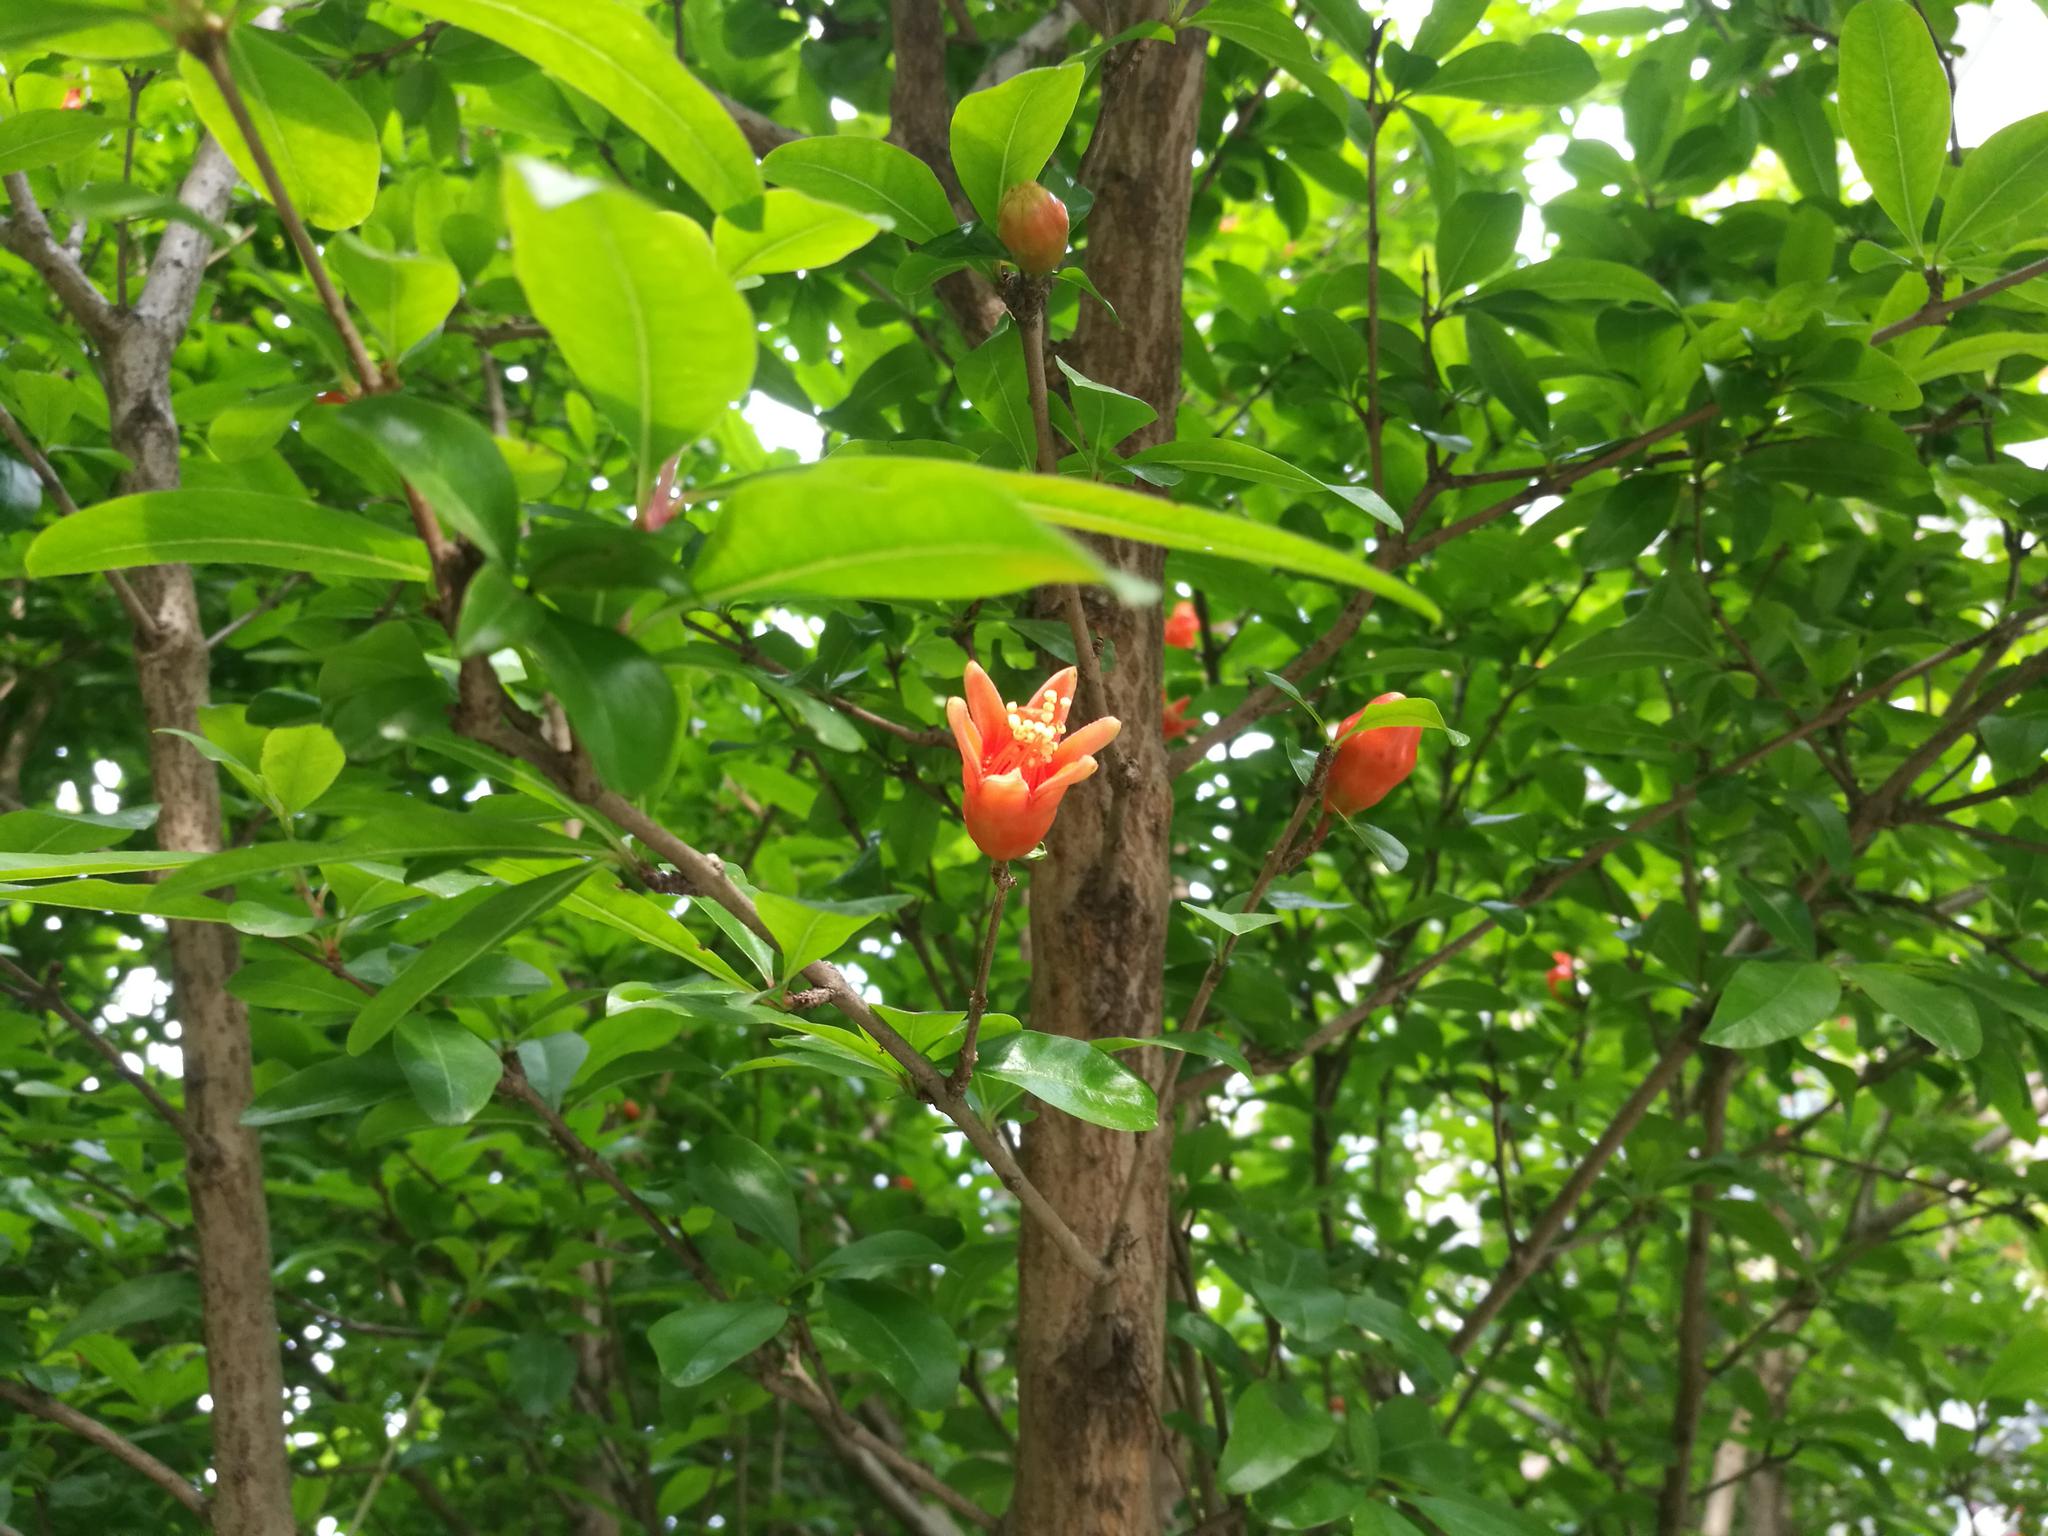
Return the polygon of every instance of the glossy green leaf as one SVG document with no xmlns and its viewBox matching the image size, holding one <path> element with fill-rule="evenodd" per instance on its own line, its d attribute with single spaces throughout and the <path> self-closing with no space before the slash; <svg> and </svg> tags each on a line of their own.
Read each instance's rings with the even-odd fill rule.
<svg viewBox="0 0 2048 1536">
<path fill-rule="evenodd" d="M 947 1407 L 959 1389 L 960 1345 L 945 1320 L 924 1302 L 900 1290 L 871 1281 L 844 1280 L 826 1287 L 825 1316 L 831 1326 L 858 1356 L 882 1375 L 915 1410 L 934 1413 Z"/>
<path fill-rule="evenodd" d="M 199 1299 L 197 1282 L 191 1274 L 168 1271 L 121 1281 L 96 1296 L 57 1335 L 49 1346 L 51 1353 L 62 1350 L 72 1341 L 94 1333 L 111 1332 L 195 1310 Z"/>
<path fill-rule="evenodd" d="M 1454 296 L 1468 286 L 1489 277 L 1513 257 L 1523 224 L 1523 203 L 1519 194 L 1474 191 L 1461 194 L 1442 215 L 1436 241 L 1438 292 L 1445 297 Z"/>
<path fill-rule="evenodd" d="M 433 1124 L 447 1126 L 466 1124 L 490 1101 L 504 1067 L 491 1046 L 451 1019 L 412 1017 L 403 1019 L 396 1028 L 396 1057 L 418 1105 Z"/>
<path fill-rule="evenodd" d="M 911 899 L 906 896 L 886 896 L 847 902 L 808 901 L 768 891 L 755 892 L 756 907 L 782 955 L 781 974 L 785 981 L 815 961 L 829 957 L 867 925 L 902 908 Z"/>
<path fill-rule="evenodd" d="M 1239 937 L 1282 922 L 1281 914 L 1269 912 L 1233 912 L 1184 900 L 1180 903 L 1183 908 L 1230 935 Z"/>
<path fill-rule="evenodd" d="M 953 113 L 950 134 L 952 160 L 962 187 L 980 219 L 993 229 L 1002 193 L 1011 186 L 1036 180 L 1059 144 L 1078 100 L 1084 72 L 1079 62 L 1026 70 L 995 86 L 963 96 Z"/>
<path fill-rule="evenodd" d="M 2005 126 L 1969 153 L 1944 198 L 1937 250 L 1999 249 L 2028 237 L 2048 208 L 2048 111 Z"/>
<path fill-rule="evenodd" d="M 1440 59 L 1466 37 L 1478 24 L 1486 12 L 1490 0 L 1435 0 L 1414 35 L 1410 50 L 1425 57 Z"/>
<path fill-rule="evenodd" d="M 351 1027 L 346 1045 L 350 1054 L 360 1057 L 460 970 L 539 919 L 588 876 L 587 866 L 571 866 L 498 891 L 473 908 L 412 960 L 394 981 L 369 1000 Z"/>
<path fill-rule="evenodd" d="M 1465 335 L 1471 362 L 1486 392 L 1501 404 L 1521 427 L 1540 439 L 1548 436 L 1550 428 L 1549 407 L 1541 383 L 1517 343 L 1500 324 L 1482 312 L 1472 311 L 1465 316 Z"/>
<path fill-rule="evenodd" d="M 599 103 L 645 140 L 690 188 L 719 211 L 760 194 L 760 179 L 752 151 L 725 106 L 678 61 L 678 50 L 642 13 L 614 0 L 422 0 L 411 8 L 482 35 L 535 61 L 546 73 Z"/>
<path fill-rule="evenodd" d="M 817 1275 L 841 1279 L 876 1279 L 888 1274 L 908 1270 L 923 1272 L 944 1261 L 945 1251 L 927 1235 L 911 1230 L 897 1230 L 877 1233 L 836 1247 L 816 1265 Z"/>
<path fill-rule="evenodd" d="M 0 175 L 35 170 L 68 160 L 89 150 L 112 130 L 105 119 L 82 111 L 35 109 L 0 119 Z"/>
<path fill-rule="evenodd" d="M 407 1094 L 409 1083 L 391 1052 L 381 1052 L 360 1059 L 332 1058 L 294 1073 L 257 1095 L 239 1118 L 244 1127 L 263 1128 L 332 1115 L 364 1111 Z"/>
<path fill-rule="evenodd" d="M 1841 978 L 1834 970 L 1819 964 L 1760 961 L 1744 961 L 1728 980 L 1704 1037 L 1708 1044 L 1737 1049 L 1751 1049 L 1807 1033 L 1835 1015 L 1840 1005 Z"/>
<path fill-rule="evenodd" d="M 1617 304 L 1635 302 L 1674 310 L 1678 308 L 1670 296 L 1657 282 L 1623 263 L 1590 258 L 1557 256 L 1508 272 L 1486 284 L 1469 302 L 1477 304 L 1503 294 L 1528 294 L 1561 303 Z"/>
<path fill-rule="evenodd" d="M 752 478 L 734 488 L 699 556 L 692 577 L 706 602 L 801 595 L 942 599 L 984 596 L 1051 582 L 1098 580 L 1101 568 L 1080 546 L 1041 526 L 1023 507 L 1010 481 L 972 466 L 944 461 L 879 457 L 835 457 L 809 468 Z M 831 518 L 818 518 L 820 506 L 832 508 Z"/>
<path fill-rule="evenodd" d="M 1927 979 L 1900 966 L 1888 964 L 1862 964 L 1848 967 L 1844 975 L 1882 1011 L 1895 1017 L 1946 1054 L 1963 1060 L 1976 1056 L 1984 1044 L 1977 1011 L 1967 995 L 1956 988 Z"/>
<path fill-rule="evenodd" d="M 289 814 L 296 814 L 317 802 L 338 776 L 346 762 L 344 751 L 332 732 L 317 724 L 277 728 L 265 736 L 260 759 L 260 771 L 273 796 Z"/>
<path fill-rule="evenodd" d="M 1301 1392 L 1290 1384 L 1256 1380 L 1241 1392 L 1230 1411 L 1230 1433 L 1216 1471 L 1224 1487 L 1234 1493 L 1252 1493 L 1280 1479 L 1294 1467 L 1325 1450 L 1335 1438 L 1336 1426 L 1328 1414 L 1306 1402 Z"/>
<path fill-rule="evenodd" d="M 959 385 L 978 414 L 994 428 L 1008 446 L 1016 464 L 1029 469 L 1037 460 L 1036 428 L 1031 409 L 1019 330 L 1006 317 L 988 339 L 957 363 L 955 370 Z"/>
<path fill-rule="evenodd" d="M 340 235 L 328 244 L 325 258 L 354 310 L 363 316 L 387 358 L 396 361 L 439 330 L 461 296 L 461 281 L 455 265 L 443 258 L 378 250 L 353 235 Z"/>
<path fill-rule="evenodd" d="M 913 242 L 924 243 L 957 226 L 957 220 L 939 179 L 921 159 L 886 140 L 847 135 L 802 138 L 774 148 L 761 163 L 761 173 L 768 181 L 859 213 Z"/>
<path fill-rule="evenodd" d="M 658 786 L 669 764 L 680 719 L 675 692 L 664 669 L 637 643 L 607 626 L 588 624 L 551 610 L 530 640 L 581 744 L 612 788 L 632 796 Z"/>
<path fill-rule="evenodd" d="M 334 419 L 365 437 L 397 473 L 419 490 L 446 528 L 478 545 L 491 559 L 509 565 L 516 559 L 520 501 L 510 468 L 485 429 L 468 416 L 447 407 L 400 395 L 365 396 L 335 411 Z"/>
<path fill-rule="evenodd" d="M 787 1323 L 788 1313 L 782 1306 L 760 1300 L 697 1303 L 664 1315 L 648 1329 L 648 1338 L 664 1380 L 677 1389 L 701 1385 L 773 1339 Z"/>
<path fill-rule="evenodd" d="M 578 379 L 628 443 L 644 483 L 666 458 L 709 425 L 750 386 L 756 361 L 752 313 L 721 268 L 703 229 L 680 214 L 652 208 L 624 190 L 571 176 L 550 164 L 516 161 L 504 178 L 507 217 L 513 240 L 514 267 L 535 314 L 546 324 Z"/>
<path fill-rule="evenodd" d="M 431 574 L 425 548 L 411 532 L 400 533 L 364 517 L 333 511 L 293 498 L 249 491 L 179 490 L 146 492 L 96 504 L 45 529 L 27 551 L 27 571 L 36 578 L 75 575 L 154 564 L 231 564 L 299 571 L 327 578 L 359 577 L 379 581 L 425 582 Z"/>
<path fill-rule="evenodd" d="M 736 279 L 829 266 L 869 242 L 879 230 L 876 224 L 859 214 L 791 189 L 768 190 L 760 205 L 751 205 L 748 223 L 722 215 L 714 226 L 713 239 L 716 258 L 728 275 Z"/>
<path fill-rule="evenodd" d="M 1148 1131 L 1157 1121 L 1157 1099 L 1149 1086 L 1124 1066 L 1078 1039 L 1026 1030 L 1005 1037 L 980 1051 L 976 1073 L 1018 1086 L 1049 1105 L 1082 1120 L 1114 1130 Z"/>
<path fill-rule="evenodd" d="M 257 134 L 297 212 L 310 224 L 329 230 L 349 230 L 369 216 L 377 196 L 381 157 L 372 123 L 353 97 L 321 70 L 255 27 L 239 26 L 227 33 L 227 64 Z M 198 115 L 257 195 L 269 199 L 268 188 L 214 78 L 194 54 L 182 53 L 177 68 Z"/>
<path fill-rule="evenodd" d="M 1384 499 L 1367 487 L 1327 483 L 1273 454 L 1234 438 L 1182 439 L 1152 447 L 1131 456 L 1127 463 L 1163 465 L 1194 473 L 1204 473 L 1242 481 L 1274 485 L 1306 494 L 1326 493 L 1335 496 L 1398 531 L 1402 521 Z"/>
<path fill-rule="evenodd" d="M 1592 59 L 1581 46 L 1558 34 L 1541 33 L 1523 42 L 1485 41 L 1446 60 L 1433 76 L 1416 88 L 1417 94 L 1454 97 L 1497 105 L 1550 106 L 1574 102 L 1598 86 L 1598 71 Z"/>
<path fill-rule="evenodd" d="M 771 1154 L 752 1141 L 731 1134 L 708 1137 L 692 1152 L 690 1182 L 697 1198 L 742 1228 L 774 1242 L 793 1258 L 800 1257 L 801 1239 L 798 1211 L 787 1173 Z"/>
<path fill-rule="evenodd" d="M 580 1034 L 564 1031 L 519 1043 L 516 1053 L 522 1070 L 535 1091 L 551 1108 L 559 1110 L 567 1092 L 589 1055 L 589 1043 Z"/>
<path fill-rule="evenodd" d="M 1923 228 L 1941 178 L 1950 129 L 1950 101 L 1947 81 L 1927 22 L 1909 0 L 1858 0 L 1841 25 L 1838 93 L 1842 130 L 1876 201 L 1915 250 L 1920 244 Z"/>
</svg>

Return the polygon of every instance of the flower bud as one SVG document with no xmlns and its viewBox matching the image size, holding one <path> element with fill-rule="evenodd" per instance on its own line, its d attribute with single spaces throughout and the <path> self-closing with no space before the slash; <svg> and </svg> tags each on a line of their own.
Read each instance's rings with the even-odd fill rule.
<svg viewBox="0 0 2048 1536">
<path fill-rule="evenodd" d="M 1004 192 L 999 207 L 996 234 L 1026 275 L 1042 276 L 1057 270 L 1066 254 L 1069 224 L 1066 206 L 1040 183 L 1032 182 L 1013 185 Z"/>
</svg>

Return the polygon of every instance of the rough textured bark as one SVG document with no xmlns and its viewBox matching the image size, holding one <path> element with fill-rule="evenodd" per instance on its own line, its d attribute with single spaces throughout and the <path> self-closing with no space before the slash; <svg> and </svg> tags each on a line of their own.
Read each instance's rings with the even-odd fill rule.
<svg viewBox="0 0 2048 1536">
<path fill-rule="evenodd" d="M 1084 1239 L 1115 1262 L 1113 1283 L 1099 1291 L 1028 1222 L 1020 1242 L 1019 1437 L 1011 1530 L 1036 1536 L 1149 1536 L 1158 1529 L 1158 1412 L 1165 1372 L 1163 1318 L 1171 1251 L 1167 1227 L 1167 1134 L 1134 1138 L 1043 1109 L 1024 1135 L 1025 1170 Z M 1172 801 L 1160 728 L 1162 653 L 1160 609 L 1119 607 L 1094 594 L 1086 607 L 1092 634 L 1113 644 L 1116 664 L 1103 680 L 1109 708 L 1126 726 L 1099 781 L 1068 797 L 1031 884 L 1034 1028 L 1083 1038 L 1157 1033 L 1161 1026 L 1163 953 L 1169 905 L 1168 851 Z M 1144 43 L 1105 68 L 1102 113 L 1084 164 L 1097 199 L 1087 227 L 1087 270 L 1122 315 L 1121 328 L 1088 301 L 1066 355 L 1081 372 L 1146 399 L 1162 418 L 1144 440 L 1170 437 L 1180 380 L 1181 288 L 1192 150 L 1202 83 L 1204 39 L 1188 33 L 1174 46 Z M 1158 580 L 1164 561 L 1158 550 L 1107 542 L 1102 552 L 1121 567 Z M 1112 31 L 1164 13 L 1163 3 L 1118 6 Z M 1164 1068 L 1145 1052 L 1136 1067 L 1157 1082 Z"/>
<path fill-rule="evenodd" d="M 282 1423 L 283 1389 L 259 1137 L 239 1121 L 252 1095 L 252 1061 L 245 1009 L 225 986 L 240 961 L 235 931 L 215 924 L 172 922 L 169 927 L 174 1006 L 183 1028 L 185 1110 L 192 1133 L 188 1183 L 198 1241 L 203 1333 L 213 1407 L 214 1529 L 223 1536 L 286 1536 L 294 1530 Z M 137 636 L 135 656 L 155 794 L 161 806 L 156 835 L 165 850 L 212 852 L 222 847 L 220 797 L 215 766 L 169 730 L 196 731 L 209 694 L 208 651 L 191 568 L 180 565 L 138 569 L 129 578 L 153 621 L 154 637 Z M 206 240 L 175 224 L 164 237 L 137 309 L 123 318 L 104 359 L 113 446 L 130 460 L 122 492 L 171 488 L 179 484 L 179 433 L 170 398 L 170 357 L 186 326 L 207 252 Z M 235 178 L 226 158 L 209 139 L 202 147 L 180 199 L 210 218 L 220 218 Z"/>
</svg>

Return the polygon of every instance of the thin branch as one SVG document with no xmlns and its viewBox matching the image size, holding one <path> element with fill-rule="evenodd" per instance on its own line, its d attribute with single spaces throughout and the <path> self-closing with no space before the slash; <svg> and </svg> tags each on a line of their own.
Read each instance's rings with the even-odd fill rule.
<svg viewBox="0 0 2048 1536">
<path fill-rule="evenodd" d="M 48 459 L 4 406 L 0 404 L 0 432 L 40 479 L 62 517 L 77 515 L 79 508 Z M 146 644 L 155 642 L 159 630 L 148 610 L 121 571 L 109 569 L 102 574 L 125 608 L 139 640 Z"/>
<path fill-rule="evenodd" d="M 105 1061 L 110 1069 L 138 1092 L 160 1118 L 187 1144 L 192 1145 L 192 1130 L 185 1119 L 146 1078 L 129 1067 L 118 1048 L 63 998 L 53 985 L 39 981 L 11 959 L 0 954 L 0 975 L 12 980 L 17 997 L 47 1009 L 80 1036 Z"/>
<path fill-rule="evenodd" d="M 1874 332 L 1870 338 L 1870 345 L 1880 345 L 1920 327 L 1944 322 L 1956 312 L 2037 277 L 2048 276 L 2048 257 L 2041 257 L 1986 283 L 1965 291 L 1945 301 L 1929 303 L 1913 313 Z"/>
<path fill-rule="evenodd" d="M 974 988 L 971 993 L 963 1038 L 956 1064 L 949 1080 L 950 1091 L 956 1095 L 965 1095 L 975 1067 L 979 1029 L 988 1004 L 988 980 L 1008 893 L 1016 882 L 1007 861 L 996 860 L 991 862 L 991 875 L 994 891 L 989 910 Z"/>
<path fill-rule="evenodd" d="M 205 644 L 209 650 L 215 648 L 236 632 L 279 606 L 305 579 L 303 573 L 293 572 L 250 608 L 224 625 L 206 638 Z"/>
<path fill-rule="evenodd" d="M 0 1379 L 0 1400 L 66 1429 L 102 1449 L 162 1488 L 202 1522 L 208 1519 L 208 1501 L 191 1482 L 117 1432 L 85 1414 L 25 1384 Z"/>
<path fill-rule="evenodd" d="M 0 222 L 0 244 L 24 260 L 34 269 L 95 344 L 103 350 L 111 345 L 118 331 L 118 321 L 111 305 L 77 260 L 51 228 L 35 198 L 25 173 L 13 172 L 1 178 L 14 214 Z"/>
</svg>

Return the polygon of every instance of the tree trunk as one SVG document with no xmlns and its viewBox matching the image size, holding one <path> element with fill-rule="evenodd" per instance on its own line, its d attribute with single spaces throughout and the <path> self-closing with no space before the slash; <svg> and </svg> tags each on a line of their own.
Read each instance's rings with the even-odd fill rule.
<svg viewBox="0 0 2048 1536">
<path fill-rule="evenodd" d="M 1096 1128 L 1041 1106 L 1023 1141 L 1026 1172 L 1088 1244 L 1114 1262 L 1114 1281 L 1100 1293 L 1028 1222 L 1020 1239 L 1019 1430 L 1016 1491 L 1008 1528 L 1022 1536 L 1151 1536 L 1161 1525 L 1155 1482 L 1164 1363 L 1164 1304 L 1169 1263 L 1167 1169 L 1170 1129 L 1142 1137 Z M 1093 637 L 1114 647 L 1115 666 L 1103 676 L 1108 708 L 1125 726 L 1098 781 L 1067 797 L 1031 884 L 1032 1027 L 1079 1038 L 1155 1034 L 1161 1029 L 1172 801 L 1161 732 L 1162 624 L 1158 607 L 1124 608 L 1094 593 L 1086 608 Z M 1138 436 L 1144 444 L 1171 438 L 1180 379 L 1181 288 L 1192 151 L 1200 100 L 1205 38 L 1190 32 L 1172 46 L 1149 42 L 1116 54 L 1105 68 L 1102 113 L 1082 167 L 1097 198 L 1086 226 L 1088 272 L 1122 317 L 1120 327 L 1088 299 L 1066 355 L 1079 372 L 1147 400 L 1161 419 Z M 1155 549 L 1105 540 L 1098 550 L 1121 569 L 1159 580 L 1164 556 Z M 1110 33 L 1165 14 L 1160 0 L 1130 0 L 1111 8 Z M 1132 1066 L 1157 1084 L 1166 1069 L 1147 1051 Z"/>
<path fill-rule="evenodd" d="M 245 1009 L 226 987 L 240 960 L 237 935 L 223 925 L 175 921 L 168 924 L 174 1010 L 182 1025 L 184 1108 L 191 1132 L 187 1183 L 194 1214 L 213 1433 L 212 1525 L 218 1536 L 288 1536 L 294 1529 L 283 1427 L 284 1394 L 259 1137 L 239 1121 L 252 1096 L 252 1057 Z M 168 729 L 195 732 L 209 696 L 209 661 L 201 613 L 189 566 L 138 568 L 128 577 L 152 620 L 154 635 L 136 634 L 135 654 L 158 816 L 157 841 L 165 851 L 216 852 L 223 847 L 218 779 L 214 765 Z M 207 247 L 175 225 L 163 239 L 142 300 L 124 320 L 104 364 L 113 446 L 130 461 L 122 493 L 175 488 L 179 483 L 179 434 L 169 392 L 171 353 L 185 330 Z M 203 144 L 181 198 L 210 218 L 220 217 L 235 177 L 211 140 Z"/>
</svg>

